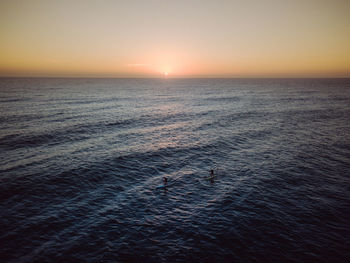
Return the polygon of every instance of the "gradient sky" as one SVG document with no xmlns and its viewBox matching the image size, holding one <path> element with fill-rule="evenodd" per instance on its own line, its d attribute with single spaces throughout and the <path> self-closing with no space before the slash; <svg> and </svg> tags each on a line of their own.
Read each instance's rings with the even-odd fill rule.
<svg viewBox="0 0 350 263">
<path fill-rule="evenodd" d="M 170 76 L 187 77 L 250 77 L 263 76 L 350 77 L 350 0 L 344 0 L 216 0 L 146 0 L 142 1 L 130 0 L 120 1 L 94 0 L 0 0 L 0 76 L 81 76 L 104 77 L 161 77 L 166 71 Z"/>
</svg>

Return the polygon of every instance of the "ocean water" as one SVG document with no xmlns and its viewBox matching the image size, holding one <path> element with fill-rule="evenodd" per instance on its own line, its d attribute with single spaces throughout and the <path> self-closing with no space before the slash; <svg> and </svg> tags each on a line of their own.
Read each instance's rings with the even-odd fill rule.
<svg viewBox="0 0 350 263">
<path fill-rule="evenodd" d="M 0 79 L 0 262 L 350 262 L 350 79 Z M 156 188 L 166 176 L 170 186 L 165 190 Z M 207 180 L 211 168 L 217 175 L 214 180 Z"/>
</svg>

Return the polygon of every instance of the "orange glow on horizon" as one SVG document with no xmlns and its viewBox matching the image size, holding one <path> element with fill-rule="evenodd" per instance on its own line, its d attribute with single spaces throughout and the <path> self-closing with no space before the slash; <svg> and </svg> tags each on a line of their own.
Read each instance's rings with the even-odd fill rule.
<svg viewBox="0 0 350 263">
<path fill-rule="evenodd" d="M 131 2 L 107 1 L 103 4 L 92 0 L 85 0 L 83 5 L 78 1 L 45 1 L 5 0 L 0 2 L 0 76 L 68 76 L 135 77 L 220 77 L 291 76 L 332 76 L 350 77 L 350 35 L 348 31 L 350 27 L 350 1 L 319 1 L 316 11 L 312 0 L 286 2 L 282 1 L 268 1 L 262 6 L 260 0 L 244 1 L 214 1 L 204 0 L 199 3 L 190 1 L 141 1 L 137 4 Z"/>
</svg>

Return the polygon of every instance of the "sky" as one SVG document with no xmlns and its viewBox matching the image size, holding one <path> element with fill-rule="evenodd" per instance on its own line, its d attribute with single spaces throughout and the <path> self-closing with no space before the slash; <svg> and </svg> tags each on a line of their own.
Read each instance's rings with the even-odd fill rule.
<svg viewBox="0 0 350 263">
<path fill-rule="evenodd" d="M 350 0 L 344 0 L 165 0 L 73 0 L 0 0 L 0 76 L 109 77 L 300 77 L 350 77 Z"/>
</svg>

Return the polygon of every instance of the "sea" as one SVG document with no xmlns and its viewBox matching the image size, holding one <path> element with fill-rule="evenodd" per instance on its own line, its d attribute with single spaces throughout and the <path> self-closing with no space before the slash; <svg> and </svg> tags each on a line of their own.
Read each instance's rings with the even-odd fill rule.
<svg viewBox="0 0 350 263">
<path fill-rule="evenodd" d="M 350 262 L 350 79 L 178 79 L 172 78 L 142 79 L 0 78 L 0 262 L 235 262 Z M 168 178 L 168 187 L 159 189 L 164 177 Z M 216 177 L 208 180 L 211 169 Z"/>
</svg>

